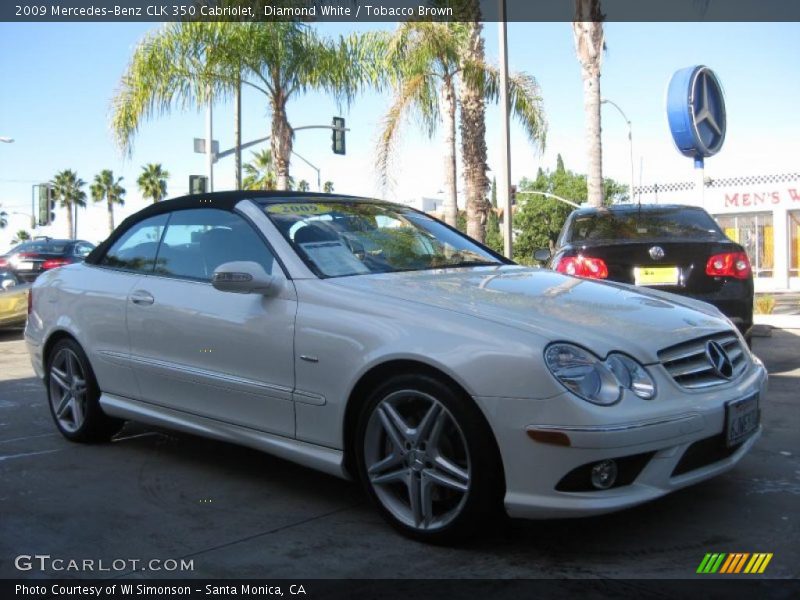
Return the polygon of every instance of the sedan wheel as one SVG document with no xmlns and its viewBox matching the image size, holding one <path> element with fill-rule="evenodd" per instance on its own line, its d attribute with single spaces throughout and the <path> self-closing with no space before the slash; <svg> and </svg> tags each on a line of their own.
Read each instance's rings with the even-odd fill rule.
<svg viewBox="0 0 800 600">
<path fill-rule="evenodd" d="M 471 531 L 494 512 L 502 485 L 497 479 L 497 453 L 482 416 L 470 399 L 463 398 L 436 380 L 425 377 L 401 377 L 389 382 L 374 394 L 362 414 L 359 463 L 362 480 L 384 516 L 395 526 L 413 537 L 430 541 L 445 541 Z"/>
<path fill-rule="evenodd" d="M 86 412 L 86 376 L 75 353 L 69 348 L 64 347 L 55 355 L 50 366 L 50 401 L 53 414 L 60 428 L 69 433 L 74 433 L 84 424 Z"/>
<path fill-rule="evenodd" d="M 124 421 L 109 417 L 102 411 L 99 402 L 100 392 L 89 361 L 80 345 L 72 339 L 62 339 L 56 343 L 49 354 L 46 373 L 46 385 L 51 413 L 58 429 L 67 438 L 73 441 L 82 442 L 106 441 L 121 429 Z"/>
</svg>

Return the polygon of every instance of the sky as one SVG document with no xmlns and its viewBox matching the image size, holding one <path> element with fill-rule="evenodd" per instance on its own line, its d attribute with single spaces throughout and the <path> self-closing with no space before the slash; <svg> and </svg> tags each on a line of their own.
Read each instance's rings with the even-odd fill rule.
<svg viewBox="0 0 800 600">
<path fill-rule="evenodd" d="M 0 252 L 7 248 L 16 230 L 30 227 L 31 185 L 49 181 L 58 170 L 74 169 L 88 184 L 101 169 L 112 169 L 128 190 L 125 206 L 117 210 L 116 222 L 147 205 L 134 184 L 143 164 L 157 161 L 169 171 L 168 197 L 187 193 L 189 174 L 205 174 L 205 156 L 193 153 L 192 139 L 205 136 L 205 112 L 175 110 L 145 122 L 136 136 L 132 156 L 124 156 L 116 146 L 110 129 L 110 103 L 136 43 L 160 25 L 149 23 L 1 23 L 0 28 L 0 136 L 15 138 L 12 144 L 0 143 L 0 209 L 9 213 L 9 226 L 0 232 Z M 675 150 L 667 125 L 665 105 L 666 87 L 674 71 L 697 63 L 715 70 L 726 92 L 728 134 L 722 152 L 706 161 L 706 175 L 713 177 L 783 173 L 800 171 L 800 64 L 798 23 L 607 23 L 601 94 L 617 103 L 632 121 L 636 185 L 693 180 L 693 163 Z M 347 118 L 347 156 L 332 155 L 328 130 L 297 131 L 294 150 L 321 169 L 321 181 L 333 181 L 335 191 L 405 201 L 422 196 L 437 197 L 443 188 L 442 136 L 429 139 L 412 121 L 406 125 L 392 171 L 394 186 L 384 191 L 379 187 L 374 166 L 376 139 L 392 96 L 373 92 L 360 95 L 350 107 L 339 107 L 329 96 L 313 93 L 290 100 L 287 113 L 293 126 L 329 124 L 334 115 Z M 548 125 L 545 150 L 530 145 L 520 128 L 512 124 L 511 148 L 512 182 L 535 175 L 538 168 L 553 168 L 560 152 L 568 169 L 586 172 L 582 83 L 569 23 L 509 23 L 508 33 L 510 69 L 535 75 L 541 88 Z M 631 166 L 626 123 L 608 104 L 602 112 L 604 175 L 628 184 Z M 248 90 L 243 96 L 243 141 L 269 135 L 269 109 L 264 97 Z M 78 236 L 97 243 L 108 235 L 104 205 L 90 204 L 79 216 Z M 233 106 L 221 100 L 214 107 L 214 135 L 223 150 L 233 146 Z M 501 147 L 499 107 L 490 104 L 487 110 L 487 142 L 490 168 L 497 170 Z M 320 33 L 331 36 L 377 28 L 394 29 L 395 24 L 335 24 L 318 25 Z M 220 160 L 215 167 L 215 190 L 232 189 L 234 181 L 232 157 Z M 486 54 L 494 62 L 498 53 L 497 23 L 485 24 Z M 316 186 L 316 172 L 297 159 L 292 164 L 292 176 Z M 66 234 L 63 212 L 59 211 L 50 235 Z"/>
</svg>

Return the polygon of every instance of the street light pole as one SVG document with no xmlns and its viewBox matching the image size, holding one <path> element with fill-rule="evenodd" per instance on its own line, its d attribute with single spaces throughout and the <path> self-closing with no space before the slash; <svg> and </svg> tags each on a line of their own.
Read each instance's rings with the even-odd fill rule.
<svg viewBox="0 0 800 600">
<path fill-rule="evenodd" d="M 316 171 L 317 175 L 317 182 L 318 192 L 322 192 L 321 183 L 321 170 L 305 158 L 293 150 L 292 153 L 293 154 L 304 162 L 310 167 Z"/>
<path fill-rule="evenodd" d="M 506 9 L 506 0 L 499 0 L 499 18 L 498 22 L 499 30 L 500 94 L 501 124 L 501 163 L 499 171 L 500 177 L 499 196 L 498 201 L 504 208 L 503 232 L 504 242 L 504 255 L 511 260 L 513 252 L 512 205 L 511 197 L 510 128 L 508 94 L 508 55 Z"/>
<path fill-rule="evenodd" d="M 214 181 L 213 166 L 214 162 L 213 143 L 213 102 L 210 84 L 207 88 L 207 95 L 206 134 L 206 156 L 208 183 L 208 192 L 214 192 Z"/>
<path fill-rule="evenodd" d="M 634 202 L 634 158 L 632 138 L 632 124 L 622 109 L 614 102 L 608 99 L 602 99 L 600 104 L 610 104 L 617 110 L 626 122 L 628 129 L 628 133 L 630 156 L 630 173 L 629 196 L 629 201 Z"/>
</svg>

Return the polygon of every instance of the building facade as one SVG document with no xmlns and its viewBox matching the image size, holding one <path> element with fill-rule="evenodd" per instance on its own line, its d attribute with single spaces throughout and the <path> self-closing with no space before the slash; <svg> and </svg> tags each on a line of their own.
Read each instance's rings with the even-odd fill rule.
<svg viewBox="0 0 800 600">
<path fill-rule="evenodd" d="M 692 182 L 657 184 L 635 188 L 635 197 L 644 203 L 683 204 L 701 206 L 713 215 L 728 237 L 744 246 L 752 264 L 756 292 L 800 290 L 800 172 L 787 174 L 744 176 L 715 179 L 706 178 L 702 191 Z"/>
</svg>

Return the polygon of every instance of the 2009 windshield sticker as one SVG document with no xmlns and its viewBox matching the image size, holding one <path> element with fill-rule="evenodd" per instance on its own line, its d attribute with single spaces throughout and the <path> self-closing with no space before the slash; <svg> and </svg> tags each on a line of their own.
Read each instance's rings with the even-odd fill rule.
<svg viewBox="0 0 800 600">
<path fill-rule="evenodd" d="M 312 203 L 305 203 L 300 202 L 296 203 L 272 204 L 267 206 L 265 209 L 267 213 L 282 214 L 310 215 L 330 213 L 331 209 L 331 205 Z"/>
</svg>

